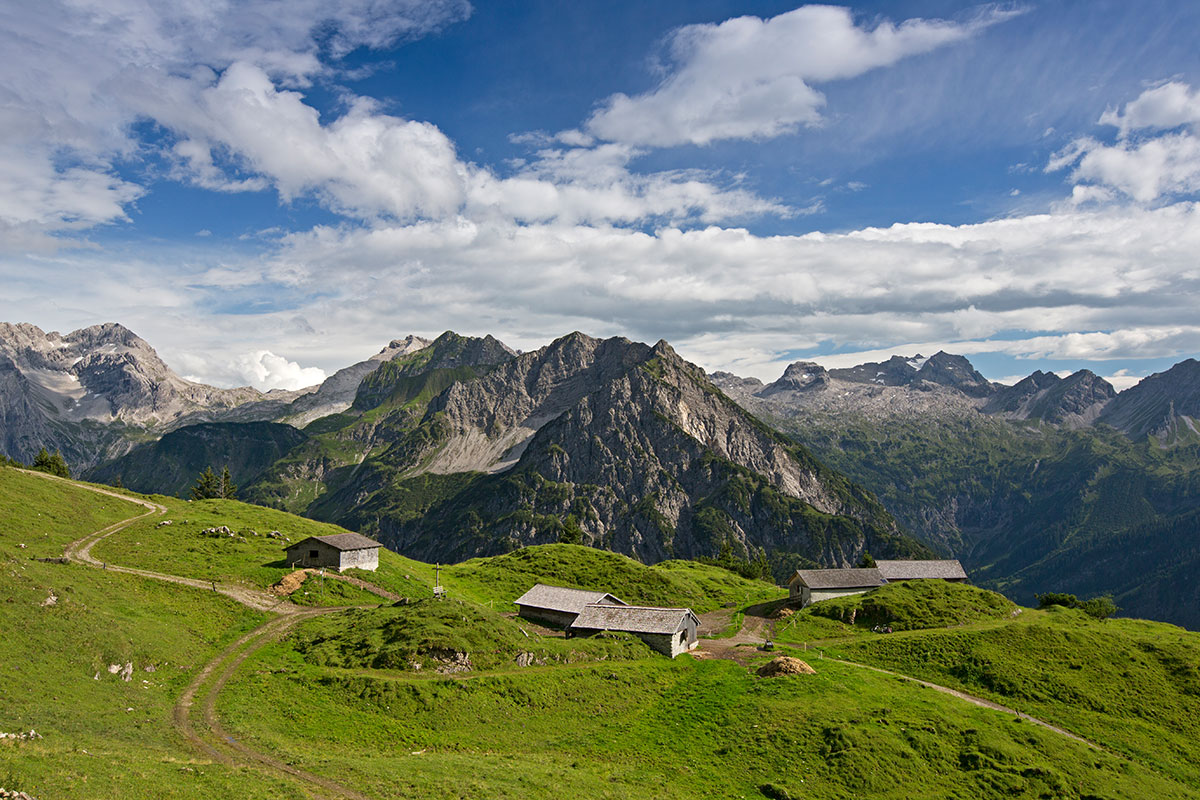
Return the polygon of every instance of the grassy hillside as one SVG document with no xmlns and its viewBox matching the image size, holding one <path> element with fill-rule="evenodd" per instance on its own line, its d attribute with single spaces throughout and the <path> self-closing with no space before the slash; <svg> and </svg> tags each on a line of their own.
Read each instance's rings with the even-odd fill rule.
<svg viewBox="0 0 1200 800">
<path fill-rule="evenodd" d="M 456 590 L 468 599 L 513 610 L 512 601 L 537 582 L 576 588 L 603 589 L 632 604 L 659 606 L 687 606 L 698 612 L 708 611 L 726 604 L 742 604 L 780 596 L 781 590 L 767 582 L 746 579 L 724 568 L 674 560 L 649 567 L 623 555 L 576 545 L 543 545 L 522 549 L 502 556 L 474 559 L 446 568 L 443 582 L 452 593 Z"/>
<path fill-rule="evenodd" d="M 10 467 L 0 467 L 0 531 L 7 543 L 21 551 L 20 555 L 30 558 L 62 556 L 64 546 L 88 533 L 145 511 L 141 506 L 96 494 L 66 481 L 58 481 Z"/>
<path fill-rule="evenodd" d="M 1200 636 L 1169 625 L 1135 620 L 1094 620 L 1077 610 L 1055 608 L 1048 611 L 1027 610 L 1007 624 L 968 631 L 947 630 L 868 638 L 836 648 L 846 657 L 892 669 L 988 697 L 1070 729 L 1186 785 L 1200 795 L 1200 718 L 1194 711 L 1200 692 Z"/>
<path fill-rule="evenodd" d="M 742 663 L 688 656 L 669 661 L 627 635 L 570 640 L 510 618 L 511 600 L 535 581 L 607 589 L 631 602 L 690 605 L 700 611 L 774 601 L 782 591 L 713 566 L 671 561 L 650 568 L 622 556 L 572 545 L 550 545 L 442 568 L 449 601 L 427 599 L 435 567 L 385 553 L 375 580 L 413 599 L 408 605 L 340 611 L 300 621 L 284 638 L 252 652 L 214 699 L 219 718 L 235 741 L 378 798 L 721 797 L 796 798 L 1188 798 L 1200 795 L 1200 730 L 1189 706 L 1200 693 L 1200 636 L 1161 624 L 1122 620 L 1098 622 L 1071 610 L 1020 612 L 991 592 L 941 583 L 905 584 L 815 607 L 777 621 L 795 636 L 836 638 L 829 652 L 967 689 L 1051 720 L 1112 750 L 1097 750 L 1025 721 L 905 681 L 806 652 L 817 674 L 762 680 L 752 670 L 772 655 L 741 647 Z M 143 509 L 72 485 L 0 468 L 0 655 L 5 681 L 0 697 L 0 732 L 37 730 L 43 739 L 0 740 L 0 784 L 45 798 L 204 797 L 302 798 L 325 794 L 250 761 L 235 769 L 198 753 L 172 728 L 173 705 L 201 668 L 233 640 L 268 618 L 207 591 L 87 567 L 30 561 L 33 533 L 49 556 L 68 542 Z M 279 541 L 246 533 L 278 530 L 293 539 L 337 528 L 228 500 L 191 503 L 159 498 L 170 510 L 113 535 L 98 548 L 109 560 L 168 572 L 264 585 L 282 572 Z M 200 537 L 200 529 L 222 524 L 244 532 L 244 539 Z M 881 613 L 904 633 L 872 635 L 867 622 Z"/>
<path fill-rule="evenodd" d="M 145 509 L 69 485 L 0 467 L 0 675 L 0 731 L 8 733 L 35 731 L 43 738 L 27 740 L 0 739 L 0 787 L 25 790 L 41 798 L 215 797 L 299 798 L 305 796 L 280 780 L 196 759 L 171 727 L 171 710 L 176 698 L 205 662 L 264 617 L 215 594 L 87 567 L 38 562 L 30 558 L 60 556 L 66 543 Z M 133 664 L 130 681 L 109 672 L 110 665 Z"/>
<path fill-rule="evenodd" d="M 824 600 L 800 612 L 853 624 L 861 628 L 887 626 L 896 631 L 949 627 L 992 619 L 1005 619 L 1016 615 L 1018 607 L 1002 595 L 969 585 L 930 580 L 926 581 L 907 581 L 885 585 L 868 593 Z"/>
<path fill-rule="evenodd" d="M 761 680 L 733 662 L 653 658 L 611 663 L 503 669 L 462 678 L 413 676 L 386 670 L 339 670 L 313 663 L 289 641 L 260 652 L 222 699 L 221 711 L 238 735 L 302 763 L 319 763 L 375 797 L 604 798 L 647 797 L 942 798 L 1052 797 L 1057 798 L 1194 798 L 1189 786 L 1021 721 L 885 676 L 826 660 L 813 660 L 817 675 Z"/>
</svg>

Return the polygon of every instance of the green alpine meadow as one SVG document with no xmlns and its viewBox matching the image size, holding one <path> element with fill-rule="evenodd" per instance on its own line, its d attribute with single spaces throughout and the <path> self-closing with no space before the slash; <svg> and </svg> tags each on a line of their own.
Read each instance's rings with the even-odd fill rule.
<svg viewBox="0 0 1200 800">
<path fill-rule="evenodd" d="M 1023 608 L 988 590 L 943 581 L 907 581 L 797 609 L 783 589 L 716 564 L 669 560 L 650 567 L 618 554 L 571 544 L 541 545 L 451 565 L 431 565 L 381 550 L 377 570 L 313 571 L 288 594 L 274 594 L 297 570 L 284 557 L 288 544 L 344 531 L 276 510 L 225 499 L 180 501 L 0 467 L 4 692 L 0 699 L 0 782 L 36 797 L 562 797 L 945 797 L 1182 798 L 1198 796 L 1200 740 L 1190 705 L 1200 690 L 1200 636 L 1165 623 L 1094 617 L 1070 607 Z M 571 637 L 518 615 L 513 601 L 535 583 L 606 591 L 633 606 L 690 607 L 704 620 L 698 647 L 674 659 L 658 654 L 631 632 Z M 811 671 L 763 678 L 758 669 L 782 657 L 804 662 Z M 357 578 L 384 597 L 338 576 Z"/>
</svg>

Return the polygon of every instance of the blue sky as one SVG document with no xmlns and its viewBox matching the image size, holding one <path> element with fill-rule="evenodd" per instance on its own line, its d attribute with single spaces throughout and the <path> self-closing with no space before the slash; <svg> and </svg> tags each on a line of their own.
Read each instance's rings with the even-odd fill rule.
<svg viewBox="0 0 1200 800">
<path fill-rule="evenodd" d="M 489 333 L 526 350 L 572 330 L 671 343 L 702 366 L 773 380 L 791 360 L 812 359 L 834 366 L 939 349 L 965 354 L 990 378 L 1087 367 L 1123 386 L 1200 351 L 1196 294 L 1200 279 L 1200 5 L 1174 2 L 876 3 L 824 7 L 762 2 L 382 2 L 375 0 L 200 0 L 182 8 L 146 0 L 0 2 L 0 230 L 1 318 L 62 330 L 114 319 L 139 332 L 179 372 L 211 383 L 294 388 L 368 355 L 404 334 Z"/>
</svg>

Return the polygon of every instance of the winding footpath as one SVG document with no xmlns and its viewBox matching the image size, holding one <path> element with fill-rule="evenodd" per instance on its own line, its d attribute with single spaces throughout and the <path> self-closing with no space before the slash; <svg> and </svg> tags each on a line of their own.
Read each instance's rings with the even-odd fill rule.
<svg viewBox="0 0 1200 800">
<path fill-rule="evenodd" d="M 176 702 L 172 714 L 173 725 L 194 748 L 206 756 L 230 767 L 242 762 L 295 778 L 328 796 L 356 800 L 371 800 L 367 796 L 325 777 L 301 769 L 253 748 L 231 736 L 221 725 L 216 712 L 217 696 L 241 664 L 256 651 L 279 638 L 298 622 L 320 615 L 346 610 L 355 606 L 331 607 L 301 607 L 263 591 L 244 586 L 224 584 L 105 563 L 90 553 L 97 543 L 148 517 L 165 514 L 167 509 L 162 505 L 88 485 L 64 480 L 69 485 L 146 507 L 145 512 L 91 533 L 68 545 L 63 555 L 73 562 L 98 568 L 216 592 L 256 611 L 272 612 L 278 615 L 245 634 L 204 665 Z M 204 699 L 200 704 L 200 728 L 194 717 L 198 697 Z M 63 480 L 43 473 L 30 473 L 51 480 Z M 209 730 L 209 740 L 200 734 L 202 728 Z M 390 594 L 379 588 L 377 594 Z"/>
</svg>

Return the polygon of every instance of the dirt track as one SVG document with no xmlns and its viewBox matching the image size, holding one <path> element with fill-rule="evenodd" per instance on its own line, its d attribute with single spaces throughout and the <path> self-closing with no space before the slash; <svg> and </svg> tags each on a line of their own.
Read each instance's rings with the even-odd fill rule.
<svg viewBox="0 0 1200 800">
<path fill-rule="evenodd" d="M 352 607 L 305 608 L 251 587 L 223 584 L 105 563 L 93 557 L 90 552 L 98 542 L 149 516 L 166 513 L 166 508 L 153 502 L 70 481 L 75 486 L 145 507 L 147 511 L 85 536 L 67 546 L 63 555 L 74 562 L 98 568 L 218 592 L 256 611 L 268 611 L 280 614 L 248 632 L 203 666 L 175 704 L 172 713 L 172 724 L 194 748 L 216 761 L 231 766 L 238 763 L 230 751 L 260 768 L 264 767 L 298 779 L 334 797 L 345 797 L 354 800 L 371 800 L 367 796 L 327 778 L 302 770 L 236 740 L 223 729 L 216 714 L 216 703 L 219 694 L 238 667 L 257 650 L 282 636 L 294 624 L 314 616 L 345 610 Z M 216 741 L 216 745 L 201 736 L 193 719 L 195 701 L 211 680 L 201 710 L 202 721 Z M 354 583 L 383 596 L 392 593 L 353 578 Z M 41 472 L 28 473 L 51 480 L 64 480 Z"/>
</svg>

